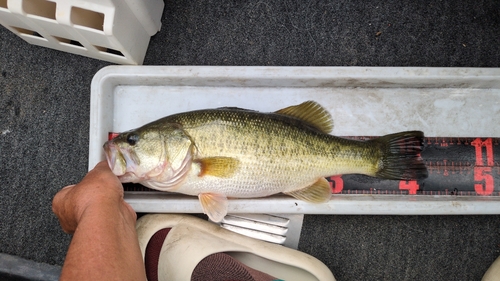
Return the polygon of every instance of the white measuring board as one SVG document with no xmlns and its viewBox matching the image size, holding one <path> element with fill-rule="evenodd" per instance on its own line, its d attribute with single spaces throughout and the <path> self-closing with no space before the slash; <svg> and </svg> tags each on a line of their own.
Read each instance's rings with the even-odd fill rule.
<svg viewBox="0 0 500 281">
<path fill-rule="evenodd" d="M 500 130 L 497 125 L 500 118 L 500 69 L 488 68 L 421 68 L 359 67 L 233 67 L 191 66 L 109 66 L 96 73 L 92 83 L 89 158 L 89 170 L 98 162 L 105 159 L 102 147 L 110 132 L 120 132 L 138 127 L 146 123 L 171 114 L 192 110 L 230 106 L 270 112 L 309 100 L 314 100 L 321 104 L 331 113 L 334 120 L 334 129 L 332 134 L 340 136 L 374 136 L 409 130 L 421 130 L 429 137 L 500 137 Z M 496 196 L 365 195 L 343 194 L 333 196 L 327 204 L 311 204 L 281 195 L 255 199 L 230 199 L 229 213 L 355 214 L 500 214 L 500 198 Z M 127 192 L 126 199 L 137 212 L 202 213 L 197 197 L 158 192 Z"/>
</svg>

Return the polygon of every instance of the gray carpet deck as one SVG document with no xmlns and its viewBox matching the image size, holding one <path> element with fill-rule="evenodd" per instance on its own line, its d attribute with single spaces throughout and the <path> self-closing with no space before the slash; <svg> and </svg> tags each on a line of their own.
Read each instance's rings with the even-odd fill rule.
<svg viewBox="0 0 500 281">
<path fill-rule="evenodd" d="M 387 1 L 197 1 L 167 1 L 162 21 L 162 30 L 152 38 L 144 64 L 149 65 L 262 65 L 285 66 L 397 66 L 474 67 L 500 67 L 500 1 L 454 1 L 450 0 L 432 1 L 391 0 Z M 109 63 L 27 44 L 4 28 L 0 26 L 0 252 L 39 262 L 61 265 L 71 238 L 60 230 L 57 220 L 51 211 L 51 199 L 60 188 L 80 180 L 87 170 L 90 97 L 90 83 L 94 74 Z M 486 269 L 500 253 L 500 216 L 306 216 L 299 248 L 328 264 L 338 280 L 479 280 Z"/>
</svg>

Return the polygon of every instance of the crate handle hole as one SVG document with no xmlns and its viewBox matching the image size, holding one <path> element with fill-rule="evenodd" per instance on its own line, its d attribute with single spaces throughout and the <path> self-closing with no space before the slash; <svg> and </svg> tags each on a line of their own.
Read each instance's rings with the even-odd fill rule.
<svg viewBox="0 0 500 281">
<path fill-rule="evenodd" d="M 45 38 L 37 32 L 35 31 L 30 30 L 23 28 L 11 26 L 11 28 L 12 28 L 18 32 L 20 34 L 36 37 L 41 38 Z"/>
<path fill-rule="evenodd" d="M 94 46 L 97 50 L 101 52 L 110 54 L 122 57 L 124 57 L 123 53 L 117 50 L 100 46 Z"/>
<path fill-rule="evenodd" d="M 102 31 L 105 29 L 103 27 L 104 23 L 104 14 L 81 8 L 76 7 L 72 7 L 71 12 L 71 22 L 76 25 Z"/>
<path fill-rule="evenodd" d="M 25 13 L 54 20 L 56 19 L 55 14 L 56 16 L 56 3 L 54 2 L 43 0 L 23 0 L 22 6 L 23 10 Z"/>
<path fill-rule="evenodd" d="M 71 45 L 74 46 L 84 48 L 84 46 L 78 41 L 66 38 L 55 36 L 53 36 L 56 40 L 63 44 Z"/>
</svg>

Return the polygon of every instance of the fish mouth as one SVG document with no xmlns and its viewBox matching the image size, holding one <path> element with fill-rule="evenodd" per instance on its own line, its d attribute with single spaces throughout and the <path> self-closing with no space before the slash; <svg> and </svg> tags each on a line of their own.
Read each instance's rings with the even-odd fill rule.
<svg viewBox="0 0 500 281">
<path fill-rule="evenodd" d="M 107 141 L 103 146 L 107 162 L 111 170 L 118 178 L 122 183 L 133 182 L 135 183 L 150 179 L 152 176 L 156 176 L 162 172 L 164 168 L 162 164 L 156 169 L 144 173 L 140 171 L 140 161 L 133 151 L 131 151 L 126 148 L 122 148 L 116 144 L 112 141 Z"/>
<path fill-rule="evenodd" d="M 116 156 L 118 151 L 115 145 L 111 144 L 110 142 L 106 142 L 103 146 L 103 147 L 108 165 L 113 172 L 115 166 L 116 160 Z"/>
<path fill-rule="evenodd" d="M 128 168 L 129 164 L 119 147 L 111 141 L 107 141 L 103 146 L 106 158 L 108 165 L 113 173 L 114 174 L 119 177 L 124 175 L 130 172 Z"/>
</svg>

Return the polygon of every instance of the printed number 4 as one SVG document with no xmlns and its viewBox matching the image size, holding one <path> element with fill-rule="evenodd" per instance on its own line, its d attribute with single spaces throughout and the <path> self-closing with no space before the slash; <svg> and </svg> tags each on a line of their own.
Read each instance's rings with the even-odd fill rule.
<svg viewBox="0 0 500 281">
<path fill-rule="evenodd" d="M 418 185 L 417 181 L 409 181 L 401 180 L 399 184 L 399 189 L 402 190 L 408 190 L 408 194 L 413 195 L 417 194 L 417 190 L 419 189 L 419 185 Z"/>
</svg>

